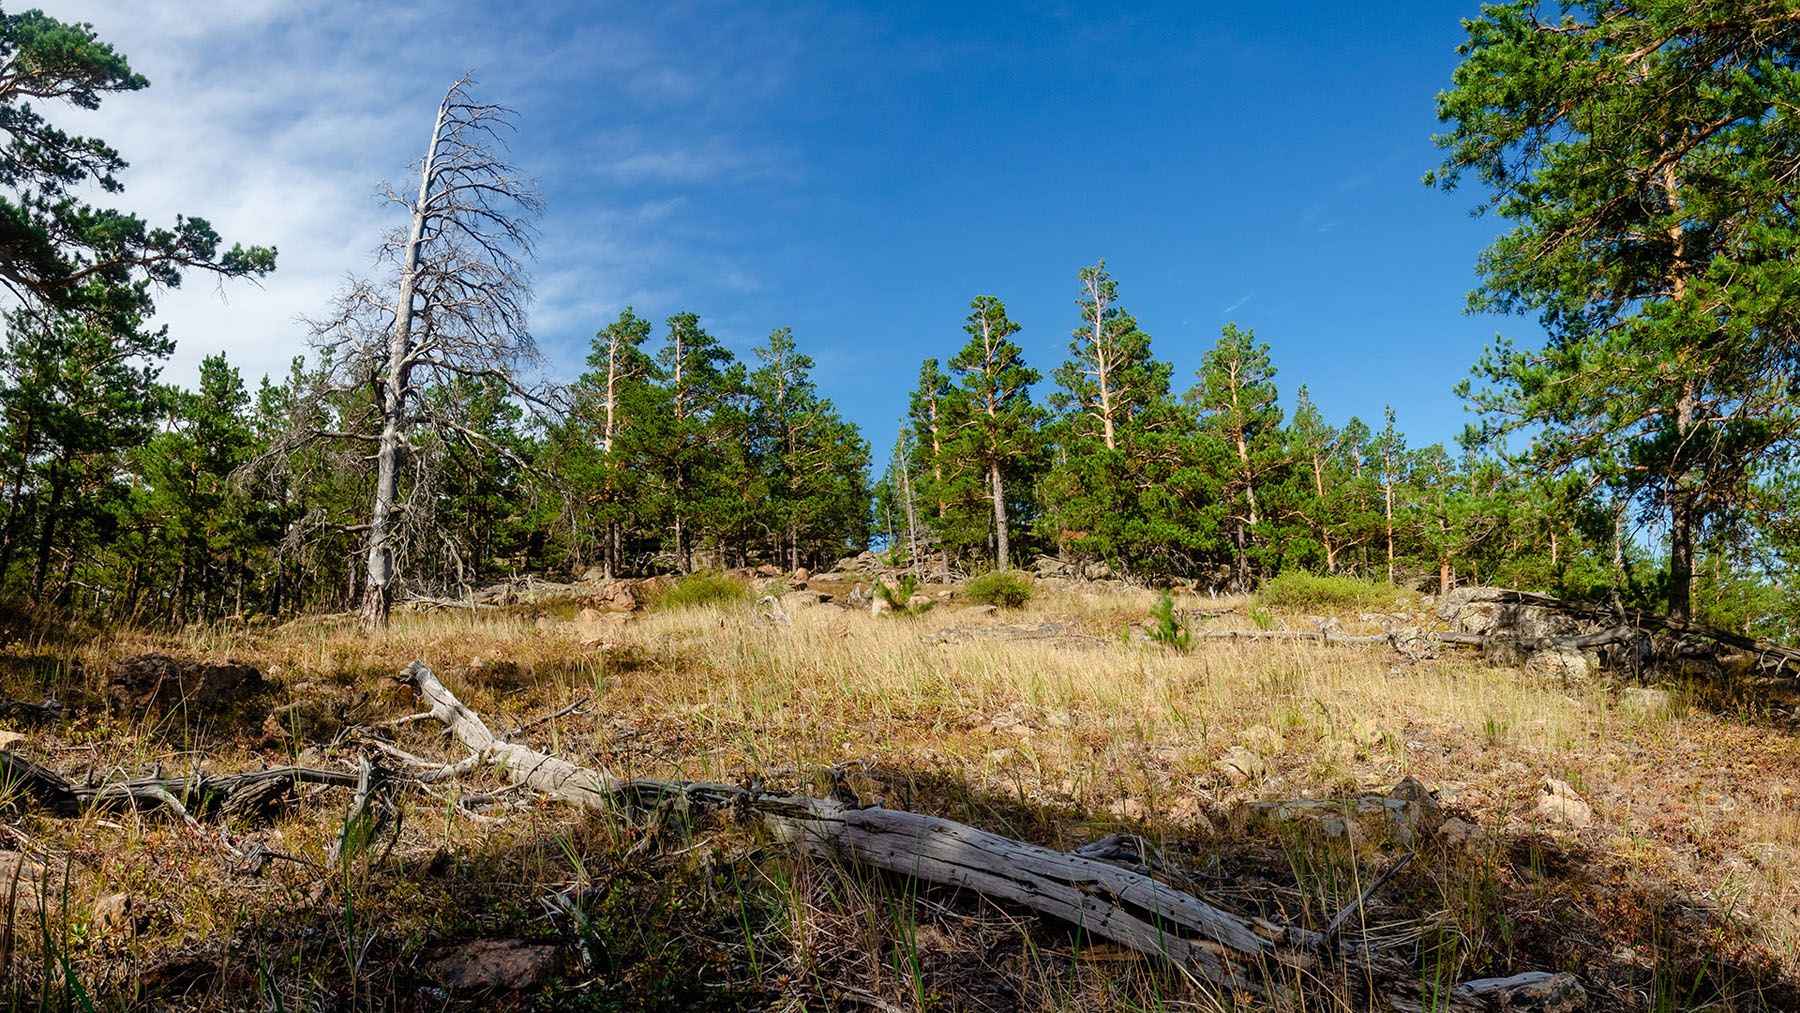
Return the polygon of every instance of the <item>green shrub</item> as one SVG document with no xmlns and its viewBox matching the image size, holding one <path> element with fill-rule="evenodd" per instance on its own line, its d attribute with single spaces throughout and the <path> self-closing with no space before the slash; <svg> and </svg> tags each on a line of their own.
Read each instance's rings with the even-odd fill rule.
<svg viewBox="0 0 1800 1013">
<path fill-rule="evenodd" d="M 969 581 L 965 589 L 965 596 L 973 602 L 1011 609 L 1020 608 L 1030 600 L 1033 594 L 1032 580 L 1029 576 L 1017 571 L 993 571 L 981 575 Z"/>
<path fill-rule="evenodd" d="M 679 579 L 660 599 L 657 606 L 664 609 L 676 609 L 737 604 L 747 600 L 749 595 L 748 589 L 741 583 L 731 578 L 715 574 L 695 573 Z"/>
<path fill-rule="evenodd" d="M 920 616 L 936 605 L 935 600 L 923 599 L 915 601 L 914 597 L 921 585 L 917 577 L 911 574 L 902 574 L 892 587 L 877 579 L 873 588 L 875 596 L 888 604 L 893 614 L 908 617 Z"/>
<path fill-rule="evenodd" d="M 1345 576 L 1320 575 L 1297 571 L 1287 571 L 1263 583 L 1254 596 L 1260 605 L 1313 610 L 1345 609 L 1376 610 L 1394 608 L 1402 593 L 1400 589 L 1386 583 Z"/>
<path fill-rule="evenodd" d="M 1175 614 L 1173 593 L 1166 589 L 1160 592 L 1157 602 L 1151 607 L 1148 634 L 1152 640 L 1167 647 L 1182 650 L 1188 649 L 1193 644 L 1193 637 L 1185 625 Z"/>
</svg>

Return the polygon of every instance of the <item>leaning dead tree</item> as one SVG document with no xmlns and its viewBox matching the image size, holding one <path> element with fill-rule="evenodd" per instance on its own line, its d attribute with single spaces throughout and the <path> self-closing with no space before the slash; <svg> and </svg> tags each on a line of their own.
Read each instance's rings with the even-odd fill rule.
<svg viewBox="0 0 1800 1013">
<path fill-rule="evenodd" d="M 514 129 L 509 108 L 474 100 L 467 77 L 452 84 L 440 104 L 420 165 L 416 193 L 405 194 L 383 187 L 383 198 L 405 209 L 408 221 L 388 234 L 378 252 L 378 275 L 351 281 L 336 300 L 328 317 L 312 322 L 320 369 L 308 378 L 312 389 L 293 399 L 296 416 L 290 437 L 270 454 L 292 453 L 300 443 L 324 438 L 362 446 L 376 473 L 369 514 L 355 529 L 365 537 L 361 618 L 368 627 L 384 627 L 395 591 L 403 529 L 424 523 L 402 492 L 428 486 L 431 447 L 458 444 L 511 459 L 511 450 L 491 439 L 468 413 L 469 401 L 485 393 L 542 407 L 545 393 L 524 378 L 540 359 L 526 319 L 531 292 L 527 268 L 541 203 L 534 182 L 518 173 L 505 157 L 506 137 Z"/>
</svg>

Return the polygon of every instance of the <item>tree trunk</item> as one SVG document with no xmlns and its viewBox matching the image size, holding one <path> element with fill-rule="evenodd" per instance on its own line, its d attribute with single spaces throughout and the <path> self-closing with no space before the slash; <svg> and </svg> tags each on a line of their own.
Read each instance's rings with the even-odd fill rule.
<svg viewBox="0 0 1800 1013">
<path fill-rule="evenodd" d="M 449 110 L 450 95 L 446 95 L 437 115 L 422 165 L 418 195 L 412 210 L 410 229 L 399 281 L 394 322 L 389 336 L 385 385 L 379 392 L 383 421 L 377 452 L 377 479 L 367 543 L 366 581 L 360 617 L 365 628 L 378 629 L 387 626 L 392 599 L 392 583 L 395 572 L 393 544 L 393 516 L 397 501 L 399 467 L 408 420 L 406 416 L 413 344 L 412 339 L 418 273 L 435 164 Z"/>
<path fill-rule="evenodd" d="M 918 539 L 918 524 L 916 510 L 910 481 L 909 468 L 903 456 L 900 470 L 901 482 L 905 503 L 909 541 L 909 560 L 915 577 L 922 578 Z"/>
<path fill-rule="evenodd" d="M 1668 612 L 1671 620 L 1682 623 L 1691 622 L 1691 592 L 1693 576 L 1694 531 L 1698 511 L 1691 492 L 1678 489 L 1671 499 L 1670 571 L 1668 589 Z"/>
<path fill-rule="evenodd" d="M 42 522 L 30 598 L 35 602 L 42 602 L 42 594 L 47 574 L 52 545 L 57 532 L 58 516 L 65 491 L 64 465 L 60 461 L 51 484 L 51 491 Z"/>
<path fill-rule="evenodd" d="M 1108 366 L 1109 365 L 1104 330 L 1104 315 L 1107 304 L 1097 282 L 1089 288 L 1095 300 L 1093 339 L 1096 375 L 1102 423 L 1104 445 L 1108 451 L 1116 450 L 1114 416 Z"/>
<path fill-rule="evenodd" d="M 996 548 L 997 568 L 1001 570 L 1010 569 L 1010 562 L 1007 512 L 1005 502 L 1003 481 L 998 461 L 993 461 L 989 463 L 996 536 Z"/>
<path fill-rule="evenodd" d="M 1385 491 L 1385 511 L 1387 575 L 1388 583 L 1393 584 L 1395 580 L 1395 543 L 1394 520 L 1394 497 L 1393 484 L 1390 476 L 1384 483 Z"/>
<path fill-rule="evenodd" d="M 1250 591 L 1250 585 L 1247 554 L 1247 533 L 1246 526 L 1241 518 L 1234 523 L 1233 532 L 1234 561 L 1233 574 L 1234 589 L 1237 593 L 1246 594 Z"/>
<path fill-rule="evenodd" d="M 28 416 L 22 437 L 17 447 L 19 462 L 11 481 L 8 500 L 8 510 L 3 533 L 0 533 L 0 581 L 4 581 L 10 570 L 13 558 L 20 539 L 17 526 L 19 521 L 24 482 L 35 444 L 33 418 Z"/>
</svg>

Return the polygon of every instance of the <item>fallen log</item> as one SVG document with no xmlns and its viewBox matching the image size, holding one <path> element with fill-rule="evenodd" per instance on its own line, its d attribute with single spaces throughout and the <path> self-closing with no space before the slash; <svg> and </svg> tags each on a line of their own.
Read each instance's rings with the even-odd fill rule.
<svg viewBox="0 0 1800 1013">
<path fill-rule="evenodd" d="M 54 771 L 11 750 L 0 750 L 0 778 L 57 816 L 79 816 L 94 809 L 123 810 L 167 809 L 189 822 L 210 816 L 259 815 L 302 783 L 355 788 L 359 780 L 355 773 L 291 766 L 223 775 L 196 774 L 185 777 L 150 777 L 104 782 L 92 785 L 76 784 Z"/>
<path fill-rule="evenodd" d="M 1005 837 L 939 817 L 830 799 L 764 794 L 760 790 L 716 784 L 619 779 L 604 771 L 582 767 L 495 735 L 480 716 L 457 699 L 423 661 L 414 661 L 401 673 L 448 732 L 481 761 L 500 766 L 511 780 L 582 808 L 613 812 L 625 802 L 652 799 L 693 807 L 730 809 L 753 815 L 779 839 L 806 852 L 937 885 L 966 889 L 1055 918 L 1094 936 L 1164 960 L 1211 986 L 1258 994 L 1282 993 L 1328 958 L 1367 959 L 1367 949 L 1349 941 L 1330 946 L 1322 933 L 1242 915 L 1132 869 L 1078 853 L 1066 853 Z"/>
<path fill-rule="evenodd" d="M 1012 840 L 948 820 L 874 806 L 861 808 L 830 799 L 762 794 L 729 786 L 621 780 L 502 739 L 447 689 L 424 662 L 413 661 L 402 674 L 451 734 L 476 755 L 504 770 L 511 780 L 583 808 L 612 811 L 627 797 L 672 796 L 687 802 L 749 808 L 779 839 L 816 854 L 838 854 L 856 864 L 941 885 L 971 889 L 986 896 L 1023 905 L 1140 952 L 1163 957 L 1192 974 L 1222 987 L 1263 991 L 1263 975 L 1280 963 L 1310 967 L 1316 958 L 1317 934 L 1242 917 L 1120 866 Z"/>
<path fill-rule="evenodd" d="M 1627 642 L 1617 638 L 1623 630 L 1634 636 L 1640 631 L 1657 631 L 1686 636 L 1693 636 L 1754 655 L 1766 666 L 1800 672 L 1800 648 L 1692 622 L 1683 622 L 1662 614 L 1635 608 L 1611 607 L 1562 599 L 1547 595 L 1502 588 L 1470 588 L 1465 593 L 1464 602 L 1471 604 L 1498 604 L 1531 607 L 1557 612 L 1590 622 L 1613 624 L 1605 633 L 1589 635 L 1610 637 L 1600 643 Z"/>
</svg>

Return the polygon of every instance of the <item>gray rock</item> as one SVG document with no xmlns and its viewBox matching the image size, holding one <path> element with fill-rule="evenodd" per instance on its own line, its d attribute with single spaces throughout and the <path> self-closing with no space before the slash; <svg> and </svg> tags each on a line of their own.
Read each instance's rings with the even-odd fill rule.
<svg viewBox="0 0 1800 1013">
<path fill-rule="evenodd" d="M 1527 673 L 1546 679 L 1558 681 L 1568 686 L 1581 686 L 1591 681 L 1598 668 L 1598 659 L 1587 652 L 1568 647 L 1554 647 L 1531 654 L 1525 661 L 1524 668 Z"/>
<path fill-rule="evenodd" d="M 1241 746 L 1234 746 L 1212 764 L 1213 768 L 1225 776 L 1231 784 L 1240 785 L 1252 780 L 1259 780 L 1267 775 L 1268 767 L 1266 760 L 1259 754 Z"/>
<path fill-rule="evenodd" d="M 1591 824 L 1593 815 L 1591 807 L 1577 795 L 1566 782 L 1553 778 L 1545 777 L 1534 813 L 1538 818 L 1550 824 L 1578 830 Z"/>
</svg>

